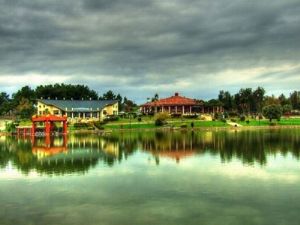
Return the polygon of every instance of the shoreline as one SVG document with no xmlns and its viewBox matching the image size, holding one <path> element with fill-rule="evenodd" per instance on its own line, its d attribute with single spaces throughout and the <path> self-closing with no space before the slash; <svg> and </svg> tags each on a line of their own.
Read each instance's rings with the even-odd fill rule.
<svg viewBox="0 0 300 225">
<path fill-rule="evenodd" d="M 96 134 L 101 135 L 106 134 L 110 134 L 114 132 L 123 132 L 148 131 L 146 132 L 153 131 L 211 131 L 228 130 L 232 130 L 236 131 L 241 130 L 267 130 L 288 129 L 300 129 L 300 125 L 284 125 L 280 126 L 276 125 L 277 126 L 245 126 L 235 127 L 231 126 L 217 127 L 205 127 L 183 128 L 179 128 L 181 127 L 175 128 L 166 127 L 148 128 L 142 128 L 122 129 L 118 129 L 96 130 L 73 130 L 67 133 L 70 134 Z M 8 132 L 0 132 L 0 137 L 3 136 L 14 136 L 15 134 Z"/>
</svg>

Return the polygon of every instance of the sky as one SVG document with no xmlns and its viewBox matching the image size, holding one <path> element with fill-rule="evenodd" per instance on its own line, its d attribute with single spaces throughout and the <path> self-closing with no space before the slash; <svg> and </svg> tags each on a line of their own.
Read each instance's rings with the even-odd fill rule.
<svg viewBox="0 0 300 225">
<path fill-rule="evenodd" d="M 300 0 L 263 0 L 257 1 L 235 0 L 68 0 L 0 0 L 0 91 L 12 93 L 22 86 L 29 85 L 33 87 L 40 85 L 58 83 L 85 84 L 101 94 L 111 89 L 138 102 L 143 102 L 156 93 L 163 97 L 172 95 L 176 92 L 188 97 L 208 99 L 217 97 L 219 90 L 228 90 L 234 94 L 241 88 L 263 86 L 269 94 L 289 93 L 294 90 L 299 90 L 300 76 Z"/>
</svg>

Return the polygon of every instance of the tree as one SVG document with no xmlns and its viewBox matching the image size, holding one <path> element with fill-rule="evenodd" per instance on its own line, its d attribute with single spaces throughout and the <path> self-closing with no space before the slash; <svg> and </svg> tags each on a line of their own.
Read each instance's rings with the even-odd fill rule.
<svg viewBox="0 0 300 225">
<path fill-rule="evenodd" d="M 22 119 L 29 118 L 33 115 L 34 111 L 34 108 L 32 102 L 30 101 L 26 98 L 22 98 L 20 101 L 19 105 L 17 107 L 17 113 Z"/>
<path fill-rule="evenodd" d="M 282 115 L 283 110 L 281 106 L 277 104 L 274 104 L 266 106 L 263 108 L 263 113 L 264 117 L 268 118 L 271 123 L 273 119 L 281 120 L 280 119 Z"/>
<path fill-rule="evenodd" d="M 254 104 L 253 111 L 261 113 L 263 103 L 265 92 L 264 88 L 260 87 L 258 87 L 253 93 L 253 99 Z"/>
<path fill-rule="evenodd" d="M 11 110 L 11 106 L 9 96 L 7 93 L 3 92 L 1 92 L 0 95 L 0 115 L 1 115 L 5 114 Z"/>
<path fill-rule="evenodd" d="M 231 92 L 221 90 L 219 93 L 218 99 L 221 103 L 222 101 L 223 106 L 226 111 L 229 111 L 233 109 L 233 98 L 230 93 Z"/>
<path fill-rule="evenodd" d="M 31 102 L 32 102 L 36 99 L 36 95 L 35 91 L 28 86 L 25 86 L 23 87 L 15 93 L 12 95 L 14 104 L 15 104 L 15 106 L 19 105 L 22 99 L 27 99 Z"/>
<path fill-rule="evenodd" d="M 290 101 L 292 105 L 293 109 L 300 109 L 300 92 L 298 91 L 293 91 L 295 92 L 291 93 L 290 97 Z"/>
<path fill-rule="evenodd" d="M 155 93 L 154 97 L 151 99 L 152 102 L 157 101 L 159 100 L 159 96 L 158 93 Z"/>
<path fill-rule="evenodd" d="M 253 99 L 252 92 L 252 88 L 247 88 L 243 89 L 240 89 L 239 93 L 240 99 L 240 105 L 243 113 L 249 113 L 250 111 L 250 107 Z"/>
<path fill-rule="evenodd" d="M 104 93 L 102 97 L 99 98 L 102 100 L 116 100 L 117 96 L 115 94 L 112 90 L 107 91 L 106 93 Z"/>
<path fill-rule="evenodd" d="M 273 95 L 271 96 L 266 96 L 264 100 L 264 106 L 273 105 L 280 105 L 280 102 L 278 98 L 277 98 Z"/>
<path fill-rule="evenodd" d="M 283 94 L 282 94 L 278 97 L 279 103 L 280 101 L 281 106 L 287 105 L 291 105 L 290 99 L 288 98 Z"/>
<path fill-rule="evenodd" d="M 50 85 L 42 85 L 38 86 L 35 90 L 36 97 L 38 98 L 42 98 L 47 99 L 47 98 L 54 99 L 68 99 L 68 100 L 72 99 L 76 100 L 87 99 L 91 99 L 95 100 L 98 99 L 98 95 L 95 90 L 91 90 L 88 86 L 82 85 L 62 84 L 58 84 Z"/>
<path fill-rule="evenodd" d="M 287 114 L 291 113 L 292 109 L 292 105 L 290 104 L 285 104 L 282 108 L 283 110 L 283 114 Z"/>
</svg>

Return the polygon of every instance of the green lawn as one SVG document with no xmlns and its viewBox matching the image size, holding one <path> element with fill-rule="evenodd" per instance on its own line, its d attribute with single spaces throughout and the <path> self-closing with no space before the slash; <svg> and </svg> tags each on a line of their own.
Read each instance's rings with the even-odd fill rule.
<svg viewBox="0 0 300 225">
<path fill-rule="evenodd" d="M 273 120 L 272 122 L 278 125 L 284 126 L 289 125 L 300 125 L 300 118 L 281 118 L 281 120 L 279 121 Z M 242 122 L 238 121 L 237 122 L 237 123 L 242 125 L 243 126 L 269 126 L 270 124 L 269 120 L 248 120 L 250 121 L 249 124 L 245 121 Z"/>
<path fill-rule="evenodd" d="M 206 127 L 226 127 L 229 125 L 220 121 L 199 121 L 190 119 L 186 120 L 177 119 L 169 120 L 165 126 L 162 127 L 168 127 L 179 128 L 183 126 L 189 128 L 191 128 L 191 122 L 194 122 L 194 126 L 195 128 Z M 109 123 L 103 126 L 106 129 L 142 129 L 161 128 L 156 126 L 155 127 L 154 121 L 150 121 L 146 123 L 142 122 L 138 123 L 135 122 L 130 124 L 129 123 L 123 124 L 113 123 Z"/>
</svg>

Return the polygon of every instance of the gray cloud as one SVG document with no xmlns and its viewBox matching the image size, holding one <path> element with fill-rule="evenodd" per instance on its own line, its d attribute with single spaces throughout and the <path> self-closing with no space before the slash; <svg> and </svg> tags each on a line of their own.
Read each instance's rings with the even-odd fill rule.
<svg viewBox="0 0 300 225">
<path fill-rule="evenodd" d="M 238 87 L 265 85 L 273 89 L 287 93 L 295 87 L 295 82 L 299 82 L 297 75 L 300 67 L 300 41 L 300 2 L 291 0 L 281 1 L 264 0 L 259 2 L 237 0 L 203 1 L 189 0 L 185 1 L 131 0 L 122 1 L 92 0 L 81 1 L 69 0 L 48 0 L 42 1 L 0 0 L 0 77 L 20 77 L 15 85 L 1 80 L 0 89 L 11 90 L 27 83 L 36 85 L 40 80 L 30 81 L 24 77 L 34 74 L 42 79 L 53 76 L 62 76 L 57 82 L 85 83 L 101 92 L 112 88 L 139 101 L 158 92 L 164 95 L 179 91 L 192 96 L 206 98 L 215 97 L 219 89 L 228 89 L 234 92 Z M 285 84 L 280 84 L 279 79 L 286 79 Z"/>
</svg>

